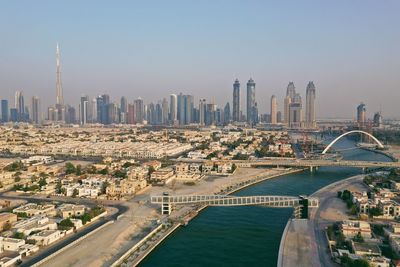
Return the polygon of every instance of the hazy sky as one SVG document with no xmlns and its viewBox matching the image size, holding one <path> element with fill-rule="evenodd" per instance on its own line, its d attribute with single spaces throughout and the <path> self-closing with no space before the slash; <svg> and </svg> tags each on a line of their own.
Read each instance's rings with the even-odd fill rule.
<svg viewBox="0 0 400 267">
<path fill-rule="evenodd" d="M 362 101 L 366 103 L 369 118 L 382 107 L 384 117 L 400 117 L 400 1 L 370 1 L 366 0 L 310 1 L 303 0 L 283 1 L 187 1 L 27 1 L 0 1 L 0 97 L 13 100 L 15 90 L 23 90 L 26 99 L 37 94 L 42 100 L 42 106 L 55 103 L 55 43 L 60 42 L 62 57 L 62 75 L 65 101 L 76 106 L 82 93 L 93 97 L 101 93 L 107 93 L 116 101 L 124 94 L 130 101 L 140 96 L 147 102 L 156 101 L 169 94 L 182 92 L 195 95 L 197 105 L 199 97 L 212 99 L 221 105 L 232 100 L 232 83 L 236 77 L 240 80 L 243 104 L 245 95 L 245 85 L 250 76 L 255 80 L 257 102 L 262 113 L 269 111 L 270 98 L 273 93 L 278 97 L 280 111 L 288 82 L 292 80 L 305 101 L 305 88 L 309 80 L 313 80 L 317 89 L 317 117 L 355 117 L 355 106 Z"/>
</svg>

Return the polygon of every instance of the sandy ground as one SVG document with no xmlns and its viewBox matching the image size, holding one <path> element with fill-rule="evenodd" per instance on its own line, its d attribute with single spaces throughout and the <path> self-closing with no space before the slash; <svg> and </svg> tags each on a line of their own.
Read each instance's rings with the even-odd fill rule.
<svg viewBox="0 0 400 267">
<path fill-rule="evenodd" d="M 265 174 L 271 175 L 280 173 L 284 171 L 282 170 L 240 168 L 234 175 L 226 177 L 219 177 L 215 179 L 206 179 L 199 181 L 195 186 L 189 186 L 178 183 L 163 187 L 153 187 L 136 196 L 131 200 L 124 204 L 130 209 L 114 223 L 104 228 L 92 236 L 82 241 L 76 246 L 69 249 L 47 262 L 44 266 L 108 266 L 135 244 L 149 231 L 151 226 L 155 227 L 155 221 L 163 217 L 159 213 L 160 207 L 149 203 L 150 196 L 161 194 L 166 191 L 172 194 L 209 194 L 219 191 L 228 185 L 232 185 L 238 182 L 244 181 L 256 175 Z M 186 207 L 177 209 L 176 214 L 188 212 Z"/>
</svg>

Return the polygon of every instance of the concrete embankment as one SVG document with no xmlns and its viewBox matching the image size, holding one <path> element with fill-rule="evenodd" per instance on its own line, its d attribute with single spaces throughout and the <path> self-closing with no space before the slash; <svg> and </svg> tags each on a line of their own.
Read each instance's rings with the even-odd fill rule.
<svg viewBox="0 0 400 267">
<path fill-rule="evenodd" d="M 290 174 L 304 171 L 306 169 L 282 169 L 282 172 L 276 173 L 271 175 L 265 174 L 259 174 L 249 178 L 249 180 L 242 182 L 235 186 L 230 186 L 226 189 L 220 193 L 228 195 L 264 181 L 274 178 Z M 141 254 L 133 261 L 128 264 L 128 266 L 135 266 L 139 264 L 147 256 L 160 244 L 170 235 L 178 228 L 183 224 L 179 223 L 176 223 L 169 229 L 156 241 L 152 244 Z M 152 232 L 140 241 L 125 253 L 116 261 L 110 266 L 115 267 L 119 266 L 125 262 L 134 252 L 138 250 L 143 243 L 151 236 Z M 182 218 L 182 221 L 187 223 L 194 218 L 203 210 L 209 206 L 203 204 L 191 213 Z M 161 227 L 162 225 L 157 226 Z"/>
<path fill-rule="evenodd" d="M 277 267 L 306 266 L 331 266 L 330 255 L 323 255 L 325 246 L 326 238 L 323 234 L 324 229 L 315 229 L 321 227 L 316 221 L 322 208 L 326 209 L 331 199 L 324 198 L 328 196 L 333 198 L 337 190 L 344 190 L 340 187 L 347 187 L 352 183 L 361 181 L 363 175 L 356 175 L 330 184 L 322 188 L 310 195 L 312 197 L 319 197 L 320 199 L 320 207 L 310 210 L 310 220 L 302 220 L 290 219 L 287 224 L 281 239 L 278 257 Z M 318 230 L 318 239 L 316 234 L 316 232 Z M 322 256 L 323 262 L 320 261 Z M 321 207 L 323 204 L 326 207 Z"/>
</svg>

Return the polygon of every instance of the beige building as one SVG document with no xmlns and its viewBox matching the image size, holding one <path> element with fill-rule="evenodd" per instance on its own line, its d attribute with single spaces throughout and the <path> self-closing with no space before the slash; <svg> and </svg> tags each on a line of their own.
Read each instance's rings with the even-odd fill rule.
<svg viewBox="0 0 400 267">
<path fill-rule="evenodd" d="M 370 238 L 372 237 L 370 224 L 368 222 L 360 221 L 344 221 L 341 225 L 341 230 L 344 236 L 348 238 L 352 238 L 359 234 L 364 238 Z"/>
<path fill-rule="evenodd" d="M 30 236 L 29 235 L 28 239 L 33 240 L 35 240 L 37 245 L 42 246 L 46 246 L 51 244 L 62 238 L 63 236 L 62 232 L 58 230 L 45 230 Z"/>
<path fill-rule="evenodd" d="M 0 231 L 4 231 L 4 225 L 5 227 L 8 223 L 10 226 L 17 221 L 17 215 L 7 212 L 3 212 L 5 213 L 0 213 Z"/>
<path fill-rule="evenodd" d="M 26 213 L 28 217 L 39 215 L 55 216 L 56 212 L 55 205 L 49 204 L 44 205 L 40 205 L 33 203 L 27 203 L 27 204 L 20 206 L 17 208 L 13 209 L 13 213 Z"/>
<path fill-rule="evenodd" d="M 58 215 L 62 218 L 69 218 L 75 216 L 82 216 L 85 212 L 85 206 L 83 205 L 66 204 L 62 204 L 62 205 L 58 207 Z"/>
</svg>

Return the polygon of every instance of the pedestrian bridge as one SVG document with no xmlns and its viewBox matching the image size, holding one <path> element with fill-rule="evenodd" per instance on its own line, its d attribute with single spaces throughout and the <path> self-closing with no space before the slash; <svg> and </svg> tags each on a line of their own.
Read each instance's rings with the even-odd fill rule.
<svg viewBox="0 0 400 267">
<path fill-rule="evenodd" d="M 307 217 L 309 207 L 318 207 L 320 201 L 316 198 L 301 196 L 296 197 L 294 196 L 242 196 L 220 195 L 171 195 L 166 194 L 159 196 L 151 196 L 151 203 L 161 205 L 161 210 L 162 214 L 170 214 L 172 210 L 173 205 L 188 205 L 199 204 L 211 206 L 240 206 L 259 205 L 280 208 L 302 208 L 297 213 L 304 213 L 303 217 Z"/>
<path fill-rule="evenodd" d="M 273 207 L 293 207 L 301 204 L 304 200 L 308 200 L 308 207 L 318 207 L 318 198 L 311 198 L 288 196 L 244 196 L 242 197 L 226 195 L 178 195 L 176 196 L 164 195 L 162 196 L 151 196 L 151 203 L 156 204 L 179 204 L 183 205 L 196 204 L 205 204 L 211 206 L 236 206 L 257 205 L 261 205 Z"/>
</svg>

